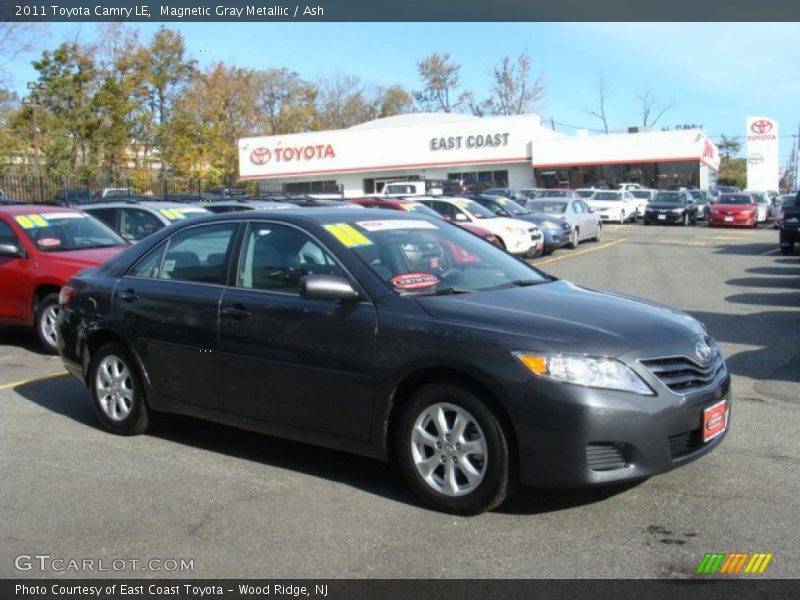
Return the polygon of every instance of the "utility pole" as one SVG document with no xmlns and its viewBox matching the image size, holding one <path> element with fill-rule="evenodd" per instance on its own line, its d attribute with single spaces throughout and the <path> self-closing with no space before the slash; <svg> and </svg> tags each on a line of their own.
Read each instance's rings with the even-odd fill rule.
<svg viewBox="0 0 800 600">
<path fill-rule="evenodd" d="M 34 82 L 28 82 L 28 88 L 32 92 L 23 102 L 31 107 L 32 140 L 33 146 L 33 153 L 34 175 L 36 180 L 37 200 L 44 201 L 43 181 L 39 153 L 39 142 L 37 118 L 37 107 L 40 106 L 38 92 L 40 91 L 38 85 Z"/>
</svg>

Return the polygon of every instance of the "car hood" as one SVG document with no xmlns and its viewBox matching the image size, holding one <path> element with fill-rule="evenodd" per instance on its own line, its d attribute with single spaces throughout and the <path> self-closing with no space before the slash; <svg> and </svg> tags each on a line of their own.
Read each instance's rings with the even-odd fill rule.
<svg viewBox="0 0 800 600">
<path fill-rule="evenodd" d="M 602 209 L 619 207 L 623 206 L 623 200 L 588 200 L 590 207 L 595 208 Z"/>
<path fill-rule="evenodd" d="M 61 265 L 73 267 L 77 270 L 100 265 L 118 254 L 130 246 L 115 246 L 113 247 L 45 253 L 47 257 L 47 262 L 56 262 Z"/>
<path fill-rule="evenodd" d="M 482 328 L 502 331 L 531 338 L 528 349 L 603 356 L 619 356 L 629 353 L 651 356 L 661 348 L 682 348 L 689 353 L 698 337 L 704 335 L 704 329 L 696 320 L 681 311 L 649 301 L 613 292 L 582 287 L 566 281 L 556 281 L 550 283 L 463 295 L 421 297 L 417 299 L 422 307 L 435 318 Z"/>
<path fill-rule="evenodd" d="M 471 223 L 488 230 L 495 234 L 502 234 L 507 233 L 505 227 L 523 228 L 527 231 L 530 227 L 535 227 L 535 224 L 530 222 L 520 220 L 515 218 L 497 217 L 492 217 L 494 218 L 477 219 Z"/>
<path fill-rule="evenodd" d="M 675 203 L 657 202 L 650 202 L 648 205 L 648 209 L 668 210 L 675 209 L 683 209 L 688 205 Z"/>
</svg>

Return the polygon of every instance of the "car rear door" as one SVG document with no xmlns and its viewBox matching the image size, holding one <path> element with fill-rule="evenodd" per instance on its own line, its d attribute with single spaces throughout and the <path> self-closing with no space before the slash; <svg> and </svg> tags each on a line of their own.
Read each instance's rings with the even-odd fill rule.
<svg viewBox="0 0 800 600">
<path fill-rule="evenodd" d="M 142 258 L 116 284 L 113 303 L 113 321 L 125 331 L 145 365 L 151 385 L 157 394 L 167 400 L 221 409 L 222 401 L 218 339 L 219 307 L 238 223 L 227 222 L 188 227 L 179 231 Z"/>
<path fill-rule="evenodd" d="M 285 223 L 252 220 L 244 234 L 235 285 L 226 289 L 221 302 L 220 351 L 225 411 L 274 423 L 361 440 L 370 439 L 372 415 L 372 373 L 377 321 L 376 308 L 367 300 L 344 303 L 330 300 L 306 299 L 299 295 L 300 278 L 310 274 L 348 275 L 324 245 L 306 231 Z"/>
</svg>

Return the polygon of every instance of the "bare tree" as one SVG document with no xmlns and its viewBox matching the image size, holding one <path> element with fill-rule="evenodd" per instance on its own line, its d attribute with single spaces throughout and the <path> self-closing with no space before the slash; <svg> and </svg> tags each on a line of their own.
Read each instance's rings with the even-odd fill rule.
<svg viewBox="0 0 800 600">
<path fill-rule="evenodd" d="M 4 69 L 21 55 L 35 50 L 43 38 L 44 25 L 37 23 L 9 22 L 0 22 L 0 84 L 9 83 L 9 75 Z"/>
<path fill-rule="evenodd" d="M 458 110 L 467 102 L 469 94 L 465 93 L 458 95 L 460 64 L 453 61 L 448 53 L 433 53 L 417 63 L 418 74 L 424 85 L 423 90 L 413 92 L 413 96 L 424 110 L 438 110 L 449 113 Z"/>
<path fill-rule="evenodd" d="M 638 95 L 642 108 L 642 127 L 655 126 L 662 116 L 675 105 L 675 98 L 665 102 L 660 102 L 654 94 L 651 88 L 646 88 Z"/>
<path fill-rule="evenodd" d="M 610 93 L 610 88 L 606 81 L 604 73 L 601 73 L 599 80 L 598 78 L 597 87 L 598 101 L 599 103 L 597 111 L 588 110 L 584 109 L 584 112 L 596 117 L 602 122 L 603 130 L 605 134 L 609 134 L 608 122 L 606 112 L 606 102 Z"/>
<path fill-rule="evenodd" d="M 527 51 L 519 55 L 515 63 L 509 56 L 502 57 L 499 62 L 489 68 L 488 73 L 492 80 L 491 88 L 492 96 L 483 103 L 484 107 L 483 113 L 498 115 L 511 115 L 522 114 L 529 111 L 544 96 L 545 86 L 541 76 L 531 81 L 531 60 Z"/>
<path fill-rule="evenodd" d="M 378 115 L 380 108 L 380 101 L 377 97 L 377 91 L 364 83 L 356 76 L 338 73 L 331 76 L 322 78 L 317 82 L 318 96 L 317 101 L 318 121 L 317 125 L 321 129 L 339 129 L 349 127 L 373 119 Z"/>
</svg>

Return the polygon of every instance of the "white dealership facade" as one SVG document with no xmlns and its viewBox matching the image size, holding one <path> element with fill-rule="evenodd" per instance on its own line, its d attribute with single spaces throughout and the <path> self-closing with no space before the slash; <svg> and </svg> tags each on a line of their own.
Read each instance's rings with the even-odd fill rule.
<svg viewBox="0 0 800 600">
<path fill-rule="evenodd" d="M 545 127 L 536 114 L 485 118 L 449 113 L 413 113 L 372 121 L 346 129 L 239 139 L 238 144 L 241 180 L 259 180 L 261 189 L 284 189 L 288 191 L 317 193 L 339 189 L 348 198 L 379 192 L 385 182 L 408 179 L 458 180 L 467 185 L 478 183 L 511 188 L 609 186 L 624 182 L 637 182 L 662 189 L 672 184 L 689 184 L 704 188 L 714 185 L 719 167 L 719 150 L 700 129 L 603 135 L 566 135 Z"/>
</svg>

